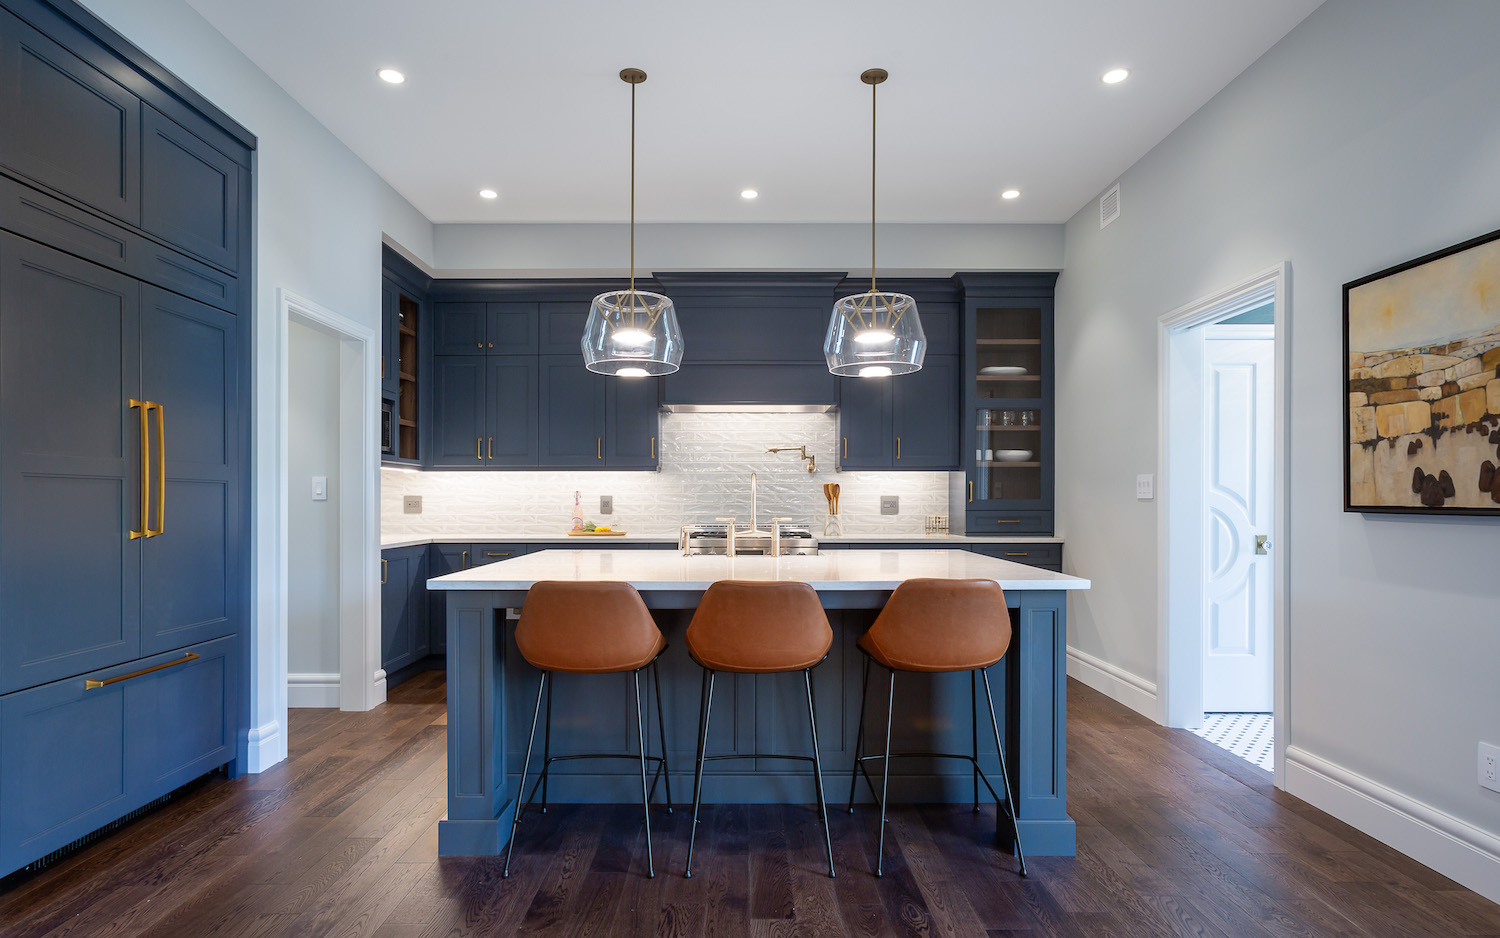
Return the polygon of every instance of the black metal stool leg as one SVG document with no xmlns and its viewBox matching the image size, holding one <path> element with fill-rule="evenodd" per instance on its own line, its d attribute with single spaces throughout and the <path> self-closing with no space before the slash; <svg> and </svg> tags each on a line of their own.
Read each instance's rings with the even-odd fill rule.
<svg viewBox="0 0 1500 938">
<path fill-rule="evenodd" d="M 883 877 L 883 844 L 887 820 L 889 762 L 891 755 L 891 731 L 893 715 L 894 687 L 895 670 L 891 668 L 889 681 L 887 725 L 885 737 L 884 764 L 880 805 L 881 810 L 880 831 L 878 840 L 876 877 Z"/>
<path fill-rule="evenodd" d="M 1026 865 L 1017 816 L 1015 803 L 1004 751 L 1000 736 L 987 672 L 981 671 L 999 756 L 1002 780 L 1006 797 L 1007 810 L 1011 823 L 1016 855 L 1019 862 L 1019 874 L 1023 877 L 1027 876 Z M 999 822 L 999 813 L 997 807 L 997 826 Z"/>
<path fill-rule="evenodd" d="M 854 813 L 853 801 L 857 787 L 857 780 L 862 767 L 862 745 L 865 734 L 865 710 L 868 691 L 868 682 L 870 670 L 870 658 L 865 655 L 861 692 L 861 698 L 856 743 L 854 750 L 854 762 L 851 774 L 851 789 L 849 797 L 848 810 L 850 814 Z"/>
<path fill-rule="evenodd" d="M 828 855 L 830 879 L 836 876 L 831 844 L 831 833 L 828 820 L 827 806 L 824 794 L 819 747 L 816 724 L 814 697 L 810 670 L 806 669 L 803 671 L 807 697 L 812 742 L 819 813 L 825 829 L 825 839 Z"/>
<path fill-rule="evenodd" d="M 695 844 L 701 798 L 701 790 L 714 680 L 714 671 L 705 667 L 700 712 L 699 739 L 694 788 L 692 824 L 690 830 L 690 841 L 685 870 L 685 878 L 692 878 L 692 861 Z"/>
<path fill-rule="evenodd" d="M 973 764 L 973 812 L 977 814 L 980 810 L 979 803 L 979 771 L 977 763 L 978 743 L 977 681 L 975 673 L 971 669 L 971 740 L 972 744 L 971 753 Z"/>
<path fill-rule="evenodd" d="M 673 813 L 673 802 L 670 785 L 670 772 L 667 760 L 667 738 L 665 729 L 659 673 L 657 661 L 653 659 L 651 666 L 655 692 L 659 734 L 659 738 L 661 749 L 661 771 L 665 783 L 666 805 L 668 814 Z"/>
<path fill-rule="evenodd" d="M 541 811 L 544 815 L 548 809 L 548 781 L 550 777 L 550 739 L 552 704 L 552 681 L 548 681 L 546 697 L 546 715 L 544 727 L 544 757 L 541 781 Z"/>
<path fill-rule="evenodd" d="M 548 672 L 542 671 L 541 682 L 539 686 L 530 729 L 516 801 L 510 840 L 503 869 L 503 878 L 508 878 L 509 868 L 515 845 L 517 831 L 524 804 L 522 800 L 525 793 L 525 782 L 537 724 L 544 692 L 548 685 Z"/>
<path fill-rule="evenodd" d="M 633 698 L 636 712 L 640 758 L 640 771 L 643 811 L 648 861 L 648 876 L 654 879 L 654 860 L 652 852 L 649 804 L 649 793 L 647 781 L 646 756 L 646 724 L 643 713 L 640 689 L 639 668 L 632 675 Z"/>
</svg>

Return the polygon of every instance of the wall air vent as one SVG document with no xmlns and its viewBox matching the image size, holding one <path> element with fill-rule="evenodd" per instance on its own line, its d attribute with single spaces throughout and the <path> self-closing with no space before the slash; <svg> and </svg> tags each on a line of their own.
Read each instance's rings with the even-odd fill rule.
<svg viewBox="0 0 1500 938">
<path fill-rule="evenodd" d="M 1120 188 L 1118 182 L 1107 190 L 1100 199 L 1100 228 L 1102 229 L 1118 218 L 1120 214 Z"/>
</svg>

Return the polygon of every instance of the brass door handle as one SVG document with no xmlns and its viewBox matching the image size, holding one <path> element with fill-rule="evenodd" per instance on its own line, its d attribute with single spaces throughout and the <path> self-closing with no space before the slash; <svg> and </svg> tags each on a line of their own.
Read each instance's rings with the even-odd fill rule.
<svg viewBox="0 0 1500 938">
<path fill-rule="evenodd" d="M 140 408 L 140 441 L 141 463 L 140 492 L 140 529 L 128 532 L 131 540 L 148 536 L 150 532 L 149 521 L 149 432 L 148 428 L 149 406 L 145 401 L 130 399 L 129 404 L 130 408 Z"/>
<path fill-rule="evenodd" d="M 388 578 L 388 561 L 383 557 L 380 562 L 382 571 L 381 578 L 381 585 L 386 585 Z"/>
<path fill-rule="evenodd" d="M 462 551 L 461 562 L 461 570 L 466 570 L 468 567 L 468 563 L 469 551 Z"/>
<path fill-rule="evenodd" d="M 164 405 L 154 402 L 147 402 L 146 409 L 154 408 L 156 412 L 157 440 L 157 500 L 156 511 L 157 517 L 155 530 L 148 529 L 145 533 L 147 537 L 163 534 L 165 530 L 166 470 L 164 431 Z"/>
<path fill-rule="evenodd" d="M 489 437 L 487 447 L 487 459 L 493 459 L 493 437 Z"/>
<path fill-rule="evenodd" d="M 90 679 L 85 679 L 85 690 L 96 689 L 133 679 L 141 676 L 196 660 L 201 657 L 198 653 L 186 652 L 184 657 L 127 674 L 102 680 Z"/>
</svg>

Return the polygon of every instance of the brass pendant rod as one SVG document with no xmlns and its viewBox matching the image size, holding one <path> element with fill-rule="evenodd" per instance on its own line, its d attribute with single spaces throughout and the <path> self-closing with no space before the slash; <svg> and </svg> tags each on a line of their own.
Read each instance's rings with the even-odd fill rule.
<svg viewBox="0 0 1500 938">
<path fill-rule="evenodd" d="M 878 83 L 872 83 L 872 145 L 871 206 L 871 293 L 877 292 L 876 287 L 876 112 L 876 99 Z"/>
<path fill-rule="evenodd" d="M 631 105 L 631 148 L 630 171 L 630 291 L 633 296 L 635 290 L 634 233 L 635 189 L 635 155 L 636 143 L 635 136 L 636 114 L 636 83 L 632 82 L 631 87 L 632 100 Z"/>
</svg>

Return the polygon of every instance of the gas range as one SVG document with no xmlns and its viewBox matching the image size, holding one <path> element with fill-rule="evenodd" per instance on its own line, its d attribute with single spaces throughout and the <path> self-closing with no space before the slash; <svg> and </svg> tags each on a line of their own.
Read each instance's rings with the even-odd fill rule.
<svg viewBox="0 0 1500 938">
<path fill-rule="evenodd" d="M 773 519 L 769 529 L 760 529 L 753 526 L 747 529 L 737 529 L 733 519 L 724 519 L 713 522 L 682 525 L 679 546 L 685 556 L 698 555 L 814 555 L 818 553 L 818 543 L 809 524 L 792 522 L 788 519 Z"/>
</svg>

